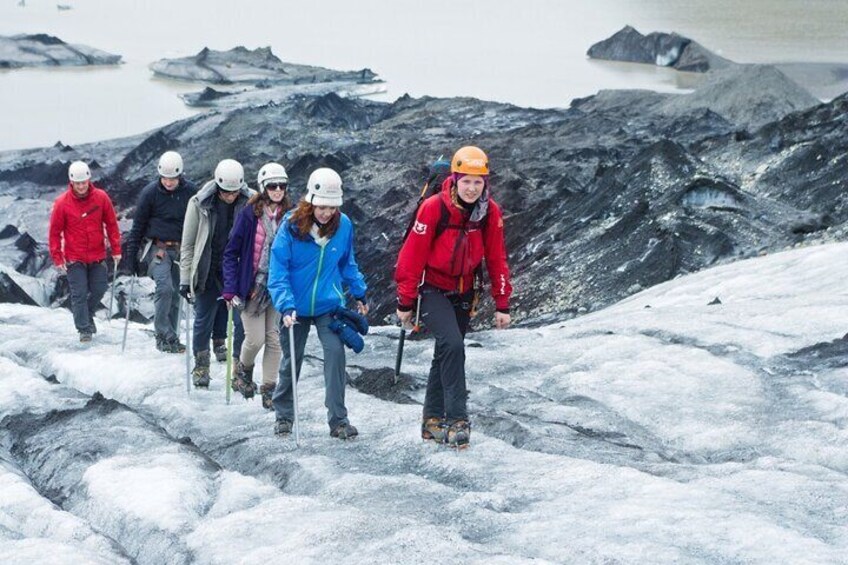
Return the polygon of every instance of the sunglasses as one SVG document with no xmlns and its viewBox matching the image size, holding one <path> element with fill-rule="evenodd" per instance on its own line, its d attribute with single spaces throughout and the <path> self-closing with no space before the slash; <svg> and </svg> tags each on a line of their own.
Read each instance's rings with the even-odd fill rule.
<svg viewBox="0 0 848 565">
<path fill-rule="evenodd" d="M 265 190 L 269 190 L 273 191 L 276 190 L 285 191 L 287 188 L 287 184 L 283 183 L 269 183 L 265 185 L 264 186 Z"/>
</svg>

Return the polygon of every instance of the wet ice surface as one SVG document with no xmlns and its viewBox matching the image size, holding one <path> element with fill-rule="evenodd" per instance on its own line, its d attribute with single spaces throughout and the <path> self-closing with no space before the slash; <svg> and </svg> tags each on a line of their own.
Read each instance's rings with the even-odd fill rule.
<svg viewBox="0 0 848 565">
<path fill-rule="evenodd" d="M 0 554 L 22 563 L 59 553 L 70 562 L 264 563 L 284 555 L 290 562 L 519 562 L 845 563 L 848 546 L 848 347 L 843 340 L 848 301 L 844 285 L 848 243 L 794 251 L 717 268 L 652 288 L 610 308 L 566 323 L 535 329 L 474 333 L 468 339 L 470 409 L 475 427 L 471 449 L 458 453 L 419 441 L 420 406 L 394 395 L 420 402 L 433 342 L 407 340 L 401 386 L 365 394 L 348 387 L 347 406 L 362 436 L 348 444 L 330 438 L 325 421 L 320 352 L 312 335 L 300 390 L 302 417 L 301 447 L 272 436 L 273 415 L 262 410 L 258 401 L 225 401 L 222 364 L 214 365 L 211 390 L 185 392 L 185 358 L 156 353 L 144 326 L 132 324 L 126 354 L 120 355 L 121 324 L 101 322 L 93 345 L 83 348 L 76 340 L 69 312 L 0 305 L 0 415 L 4 432 L 0 455 Z M 394 365 L 397 329 L 376 327 L 362 355 L 348 357 L 352 378 Z"/>
</svg>

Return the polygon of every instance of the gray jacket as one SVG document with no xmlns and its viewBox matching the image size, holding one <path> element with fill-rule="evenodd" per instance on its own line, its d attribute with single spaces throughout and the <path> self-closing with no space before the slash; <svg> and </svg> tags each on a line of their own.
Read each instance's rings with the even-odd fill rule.
<svg viewBox="0 0 848 565">
<path fill-rule="evenodd" d="M 214 201 L 217 196 L 217 186 L 214 179 L 205 183 L 201 189 L 189 200 L 183 227 L 180 254 L 180 285 L 189 285 L 192 295 L 196 294 L 196 290 L 205 288 L 211 262 L 211 234 L 214 233 L 216 217 L 212 212 Z M 239 195 L 236 200 L 235 216 L 239 213 L 249 199 L 255 192 L 244 183 L 239 190 Z"/>
</svg>

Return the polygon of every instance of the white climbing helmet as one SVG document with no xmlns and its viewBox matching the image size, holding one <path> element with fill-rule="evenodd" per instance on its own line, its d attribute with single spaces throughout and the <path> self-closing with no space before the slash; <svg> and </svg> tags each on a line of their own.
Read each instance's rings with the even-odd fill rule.
<svg viewBox="0 0 848 565">
<path fill-rule="evenodd" d="M 225 159 L 219 162 L 215 170 L 215 180 L 218 187 L 224 191 L 233 192 L 240 190 L 244 185 L 244 171 L 243 167 L 238 161 L 231 159 Z"/>
<path fill-rule="evenodd" d="M 160 177 L 167 178 L 178 178 L 183 172 L 183 160 L 180 154 L 174 151 L 166 151 L 160 158 L 158 164 L 158 172 Z"/>
<path fill-rule="evenodd" d="M 68 174 L 70 182 L 84 182 L 91 179 L 91 172 L 89 167 L 84 161 L 76 161 L 71 163 L 68 170 Z"/>
<path fill-rule="evenodd" d="M 274 181 L 281 183 L 287 183 L 288 179 L 287 172 L 283 166 L 275 162 L 271 162 L 262 166 L 257 175 L 257 186 L 260 193 L 264 192 L 264 188 L 266 183 Z"/>
<path fill-rule="evenodd" d="M 307 193 L 305 200 L 315 206 L 325 206 L 340 207 L 342 204 L 342 180 L 337 172 L 329 168 L 319 168 L 312 172 L 307 183 Z"/>
</svg>

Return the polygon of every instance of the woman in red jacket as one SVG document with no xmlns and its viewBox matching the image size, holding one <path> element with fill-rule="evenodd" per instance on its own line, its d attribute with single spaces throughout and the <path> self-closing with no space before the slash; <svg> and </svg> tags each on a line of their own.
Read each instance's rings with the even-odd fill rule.
<svg viewBox="0 0 848 565">
<path fill-rule="evenodd" d="M 118 262 L 121 258 L 120 234 L 115 212 L 109 196 L 90 182 L 91 174 L 88 164 L 77 160 L 69 166 L 69 189 L 59 196 L 54 203 L 49 226 L 49 243 L 50 253 L 55 265 L 60 272 L 67 275 L 70 291 L 71 306 L 75 327 L 79 333 L 81 342 L 89 342 L 96 331 L 93 316 L 108 286 L 108 273 L 105 261 L 106 257 L 105 234 L 108 237 L 114 261 Z"/>
<path fill-rule="evenodd" d="M 504 241 L 502 211 L 490 196 L 488 157 L 478 147 L 466 146 L 457 151 L 451 162 L 451 175 L 444 182 L 440 193 L 425 200 L 418 211 L 414 226 L 400 251 L 395 276 L 398 288 L 398 316 L 403 326 L 409 326 L 415 301 L 420 295 L 420 316 L 436 339 L 434 357 L 429 375 L 423 411 L 422 438 L 462 448 L 470 442 L 470 426 L 467 410 L 464 339 L 470 320 L 475 291 L 474 286 L 475 273 L 484 259 L 492 284 L 492 295 L 496 305 L 495 326 L 504 330 L 510 325 L 509 300 L 512 291 Z"/>
</svg>

